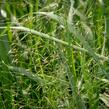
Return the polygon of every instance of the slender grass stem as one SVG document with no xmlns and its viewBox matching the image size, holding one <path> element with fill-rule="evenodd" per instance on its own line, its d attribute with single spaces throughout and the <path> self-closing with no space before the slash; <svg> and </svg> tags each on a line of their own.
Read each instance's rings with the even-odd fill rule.
<svg viewBox="0 0 109 109">
<path fill-rule="evenodd" d="M 104 36 L 103 41 L 103 45 L 101 55 L 104 55 L 105 53 L 105 46 L 106 40 L 106 36 Z"/>
<path fill-rule="evenodd" d="M 105 50 L 106 38 L 106 18 L 105 20 L 105 30 L 103 39 L 103 43 L 102 48 L 101 55 L 105 55 Z M 103 60 L 102 63 L 104 62 Z"/>
<path fill-rule="evenodd" d="M 89 53 L 87 52 L 89 51 L 84 48 L 79 47 L 75 45 L 70 44 L 67 42 L 56 38 L 48 35 L 48 34 L 43 33 L 29 28 L 23 27 L 21 26 L 17 27 L 11 26 L 13 27 L 9 27 L 10 29 L 15 30 L 24 31 L 29 33 L 34 34 L 47 39 L 54 41 L 67 46 L 74 48 L 74 49 L 79 51 Z M 105 61 L 109 61 L 109 58 L 99 54 L 95 53 L 98 58 Z M 3 26 L 5 27 L 0 27 L 0 29 L 5 29 L 8 27 Z"/>
</svg>

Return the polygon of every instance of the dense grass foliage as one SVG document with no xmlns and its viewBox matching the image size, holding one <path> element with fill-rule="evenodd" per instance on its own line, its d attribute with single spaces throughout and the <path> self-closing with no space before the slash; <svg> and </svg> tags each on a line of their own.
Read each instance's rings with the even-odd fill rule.
<svg viewBox="0 0 109 109">
<path fill-rule="evenodd" d="M 109 0 L 17 0 L 1 0 L 0 3 L 0 108 L 3 109 L 108 109 L 109 107 L 109 60 L 108 56 L 109 52 L 109 30 L 108 26 L 109 22 Z"/>
</svg>

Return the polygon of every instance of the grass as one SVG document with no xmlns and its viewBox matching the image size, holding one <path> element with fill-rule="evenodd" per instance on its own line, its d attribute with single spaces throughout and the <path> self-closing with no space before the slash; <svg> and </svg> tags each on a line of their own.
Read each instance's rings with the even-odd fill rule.
<svg viewBox="0 0 109 109">
<path fill-rule="evenodd" d="M 0 95 L 0 105 L 1 109 L 66 109 L 109 109 L 109 70 L 108 66 L 109 62 L 108 52 L 109 54 L 108 39 L 108 33 L 109 35 L 108 26 L 108 13 L 109 9 L 108 5 L 109 3 L 107 0 L 104 1 L 100 0 L 94 2 L 93 0 L 74 0 L 76 1 L 68 0 L 70 1 L 62 0 L 48 0 L 44 1 L 40 0 L 28 0 L 10 1 L 6 0 L 5 3 L 1 2 L 1 6 L 0 31 Z"/>
</svg>

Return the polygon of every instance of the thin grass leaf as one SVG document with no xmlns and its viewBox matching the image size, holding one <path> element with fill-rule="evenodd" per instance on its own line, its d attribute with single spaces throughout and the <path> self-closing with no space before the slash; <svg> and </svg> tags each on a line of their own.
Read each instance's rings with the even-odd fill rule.
<svg viewBox="0 0 109 109">
<path fill-rule="evenodd" d="M 104 102 L 107 107 L 109 107 L 109 95 L 106 93 L 102 94 L 100 94 L 100 99 Z"/>
<path fill-rule="evenodd" d="M 39 11 L 51 11 L 52 9 L 52 11 L 56 9 L 58 7 L 58 3 L 54 3 L 56 2 L 52 3 L 40 9 Z"/>
<path fill-rule="evenodd" d="M 36 12 L 38 13 L 33 13 L 35 14 L 44 15 L 51 19 L 52 19 L 58 22 L 63 25 L 64 25 L 64 19 L 61 17 L 55 14 L 53 13 L 55 12 Z"/>
<path fill-rule="evenodd" d="M 0 59 L 4 60 L 7 64 L 9 61 L 8 53 L 9 49 L 9 42 L 7 36 L 7 35 L 2 36 L 2 34 L 6 32 L 6 30 L 4 30 L 0 35 L 0 40 L 3 40 L 1 41 L 0 42 Z"/>
<path fill-rule="evenodd" d="M 92 31 L 88 25 L 86 24 L 84 23 L 86 22 L 81 22 L 82 26 L 85 31 L 86 34 L 85 35 L 86 40 L 89 41 L 93 41 L 93 35 Z"/>
<path fill-rule="evenodd" d="M 53 12 L 44 12 L 41 11 L 37 12 L 33 12 L 33 15 L 38 15 L 42 16 L 43 15 L 51 19 L 56 21 L 61 24 L 62 24 L 63 27 L 65 24 L 65 22 L 63 18 L 64 17 L 61 17 L 53 13 L 55 12 L 51 11 Z M 25 15 L 19 19 L 25 18 L 30 15 L 28 14 Z"/>
<path fill-rule="evenodd" d="M 39 84 L 44 85 L 44 81 L 36 74 L 35 75 L 31 72 L 30 72 L 23 68 L 19 67 L 10 66 L 6 65 L 9 69 L 10 70 L 14 72 L 12 73 L 19 74 L 25 76 L 26 76 L 32 80 L 39 83 Z"/>
<path fill-rule="evenodd" d="M 98 1 L 100 2 L 102 9 L 102 11 L 104 18 L 105 30 L 104 31 L 107 37 L 108 36 L 109 38 L 109 27 L 108 29 L 109 21 L 109 11 L 108 4 L 109 6 L 109 1 L 104 0 L 106 1 L 100 0 Z"/>
</svg>

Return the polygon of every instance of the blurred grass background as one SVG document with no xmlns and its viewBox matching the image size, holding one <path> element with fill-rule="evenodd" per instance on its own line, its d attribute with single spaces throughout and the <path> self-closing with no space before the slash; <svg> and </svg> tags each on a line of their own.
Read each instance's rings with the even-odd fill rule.
<svg viewBox="0 0 109 109">
<path fill-rule="evenodd" d="M 109 61 L 108 57 L 109 51 L 109 46 L 108 42 L 109 38 L 109 31 L 108 27 L 109 21 L 109 4 L 108 0 L 43 0 L 1 0 L 0 3 L 0 105 L 1 109 L 108 109 L 109 107 L 109 67 L 108 69 Z M 29 31 L 28 29 L 33 29 Z"/>
</svg>

